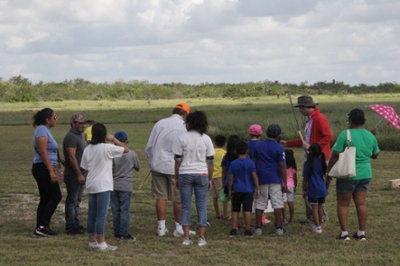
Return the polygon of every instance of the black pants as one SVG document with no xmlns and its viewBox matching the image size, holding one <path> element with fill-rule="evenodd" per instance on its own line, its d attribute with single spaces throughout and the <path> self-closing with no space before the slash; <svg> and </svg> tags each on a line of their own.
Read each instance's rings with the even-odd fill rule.
<svg viewBox="0 0 400 266">
<path fill-rule="evenodd" d="M 37 208 L 37 219 L 36 228 L 42 226 L 49 227 L 51 218 L 55 211 L 62 197 L 61 191 L 58 183 L 51 183 L 50 175 L 48 170 L 44 163 L 37 163 L 32 165 L 32 173 L 37 183 L 40 195 L 40 201 Z"/>
</svg>

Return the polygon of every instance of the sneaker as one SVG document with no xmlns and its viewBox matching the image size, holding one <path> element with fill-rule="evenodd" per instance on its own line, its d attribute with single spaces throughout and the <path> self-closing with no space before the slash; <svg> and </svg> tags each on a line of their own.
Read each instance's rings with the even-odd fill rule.
<svg viewBox="0 0 400 266">
<path fill-rule="evenodd" d="M 44 236 L 36 233 L 36 229 L 35 229 L 32 235 L 32 237 L 37 238 L 42 237 Z"/>
<path fill-rule="evenodd" d="M 178 230 L 174 230 L 173 234 L 175 237 L 179 237 L 184 236 L 184 234 L 183 230 L 179 231 Z M 189 230 L 189 235 L 196 235 L 196 232 L 194 231 Z"/>
<path fill-rule="evenodd" d="M 77 228 L 81 231 L 84 232 L 86 232 L 86 228 L 81 225 Z"/>
<path fill-rule="evenodd" d="M 357 231 L 355 234 L 354 232 L 353 238 L 357 240 L 364 241 L 366 240 L 366 236 L 364 235 L 358 236 L 358 235 Z"/>
<path fill-rule="evenodd" d="M 314 221 L 310 219 L 305 219 L 307 220 L 301 220 L 300 223 L 303 224 L 314 224 Z"/>
<path fill-rule="evenodd" d="M 254 233 L 257 235 L 262 235 L 262 228 L 257 227 L 256 229 L 255 227 Z"/>
<path fill-rule="evenodd" d="M 68 236 L 69 235 L 74 235 L 83 234 L 83 232 L 78 228 L 74 228 L 66 232 Z"/>
<path fill-rule="evenodd" d="M 97 246 L 97 248 L 95 249 L 102 251 L 114 251 L 119 247 L 115 246 L 108 245 L 105 247 Z"/>
<path fill-rule="evenodd" d="M 124 240 L 136 241 L 136 238 L 134 237 L 129 234 L 125 236 L 120 236 L 119 239 Z"/>
<path fill-rule="evenodd" d="M 203 246 L 207 245 L 207 241 L 206 243 L 205 239 L 199 238 L 198 241 L 198 246 L 202 247 Z"/>
<path fill-rule="evenodd" d="M 342 236 L 341 237 L 341 232 L 336 238 L 336 240 L 345 240 L 346 241 L 351 240 L 349 236 L 348 235 Z"/>
<path fill-rule="evenodd" d="M 249 231 L 251 230 L 245 230 L 244 235 L 247 237 L 253 237 L 253 234 Z"/>
<path fill-rule="evenodd" d="M 189 245 L 193 244 L 192 240 L 189 238 L 185 238 L 182 243 L 182 245 L 188 246 Z"/>
<path fill-rule="evenodd" d="M 286 230 L 281 227 L 276 229 L 276 234 L 278 235 L 282 235 L 286 233 Z"/>
<path fill-rule="evenodd" d="M 115 234 L 114 237 L 119 238 L 121 237 L 121 235 Z"/>
<path fill-rule="evenodd" d="M 54 237 L 58 235 L 49 228 L 45 228 L 47 227 L 42 228 L 38 227 L 35 231 L 36 234 L 46 237 Z"/>
<path fill-rule="evenodd" d="M 322 227 L 321 226 L 317 226 L 313 225 L 312 228 L 315 233 L 322 233 Z"/>
<path fill-rule="evenodd" d="M 157 230 L 158 236 L 163 236 L 168 233 L 169 233 L 169 230 L 166 228 L 162 229 L 158 228 Z"/>
<path fill-rule="evenodd" d="M 88 248 L 88 250 L 98 250 L 99 248 L 99 246 L 97 245 L 90 245 L 89 243 Z"/>
<path fill-rule="evenodd" d="M 237 235 L 237 229 L 231 229 L 229 235 L 231 237 L 233 237 Z"/>
</svg>

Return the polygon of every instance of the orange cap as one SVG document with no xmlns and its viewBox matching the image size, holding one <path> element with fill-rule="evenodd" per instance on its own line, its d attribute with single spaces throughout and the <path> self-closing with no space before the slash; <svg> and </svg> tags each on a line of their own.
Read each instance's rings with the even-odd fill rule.
<svg viewBox="0 0 400 266">
<path fill-rule="evenodd" d="M 179 103 L 173 108 L 181 109 L 188 113 L 190 112 L 190 108 L 187 104 L 183 103 Z"/>
</svg>

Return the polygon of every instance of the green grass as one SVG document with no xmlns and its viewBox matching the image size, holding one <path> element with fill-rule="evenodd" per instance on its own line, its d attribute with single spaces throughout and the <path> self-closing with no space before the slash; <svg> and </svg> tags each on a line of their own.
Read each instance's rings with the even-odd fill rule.
<svg viewBox="0 0 400 266">
<path fill-rule="evenodd" d="M 61 233 L 56 239 L 31 238 L 35 223 L 35 212 L 39 198 L 36 184 L 30 172 L 33 153 L 32 142 L 33 128 L 28 124 L 34 110 L 47 106 L 53 107 L 61 116 L 60 122 L 52 131 L 54 137 L 60 144 L 69 127 L 68 118 L 71 113 L 70 109 L 80 110 L 78 101 L 64 107 L 50 106 L 59 103 L 41 103 L 35 108 L 20 105 L 20 109 L 2 109 L 0 115 L 0 170 L 0 265 L 182 265 L 362 265 L 398 265 L 398 206 L 400 202 L 399 190 L 388 189 L 388 180 L 399 178 L 400 167 L 399 163 L 400 151 L 382 151 L 378 159 L 373 161 L 374 177 L 367 200 L 368 213 L 367 241 L 359 243 L 353 240 L 345 243 L 334 241 L 335 237 L 340 231 L 336 214 L 334 184 L 330 189 L 326 206 L 330 219 L 323 227 L 323 235 L 317 235 L 311 232 L 311 227 L 297 223 L 286 225 L 287 233 L 284 237 L 275 236 L 273 226 L 269 223 L 265 228 L 263 236 L 246 239 L 241 235 L 243 231 L 239 229 L 239 235 L 232 239 L 227 236 L 231 227 L 228 221 L 216 220 L 212 205 L 211 198 L 208 203 L 208 211 L 211 227 L 207 228 L 206 237 L 209 245 L 200 249 L 197 245 L 186 247 L 181 246 L 181 239 L 170 236 L 160 238 L 156 236 L 155 201 L 150 197 L 150 177 L 139 192 L 137 189 L 149 171 L 148 162 L 143 151 L 154 122 L 161 118 L 168 116 L 175 101 L 158 102 L 153 101 L 150 107 L 146 106 L 128 108 L 125 102 L 104 102 L 108 109 L 82 108 L 87 116 L 99 121 L 105 121 L 109 132 L 124 130 L 129 134 L 130 140 L 129 147 L 138 153 L 142 166 L 142 170 L 134 175 L 134 194 L 131 207 L 131 233 L 138 238 L 135 243 L 122 242 L 112 238 L 112 219 L 110 211 L 107 222 L 107 240 L 110 244 L 119 246 L 118 251 L 111 253 L 90 252 L 85 249 L 87 245 L 87 236 L 69 236 L 63 233 L 65 224 L 63 206 L 66 196 L 65 185 L 62 185 L 63 199 L 52 219 L 52 228 Z M 213 132 L 237 132 L 245 136 L 249 123 L 259 123 L 265 126 L 278 120 L 284 129 L 287 137 L 295 136 L 295 125 L 287 103 L 281 99 L 271 107 L 272 99 L 233 102 L 207 99 L 199 102 L 194 99 L 190 104 L 194 109 L 198 108 L 206 111 L 212 124 Z M 339 122 L 334 131 L 336 135 L 345 125 L 345 114 L 353 104 L 363 105 L 370 100 L 331 102 L 316 97 L 327 116 L 333 118 L 334 111 L 340 113 L 337 119 L 343 118 L 343 122 Z M 295 221 L 304 219 L 304 204 L 301 198 L 301 189 L 298 188 L 295 199 Z M 357 220 L 353 202 L 350 207 L 349 223 L 350 233 L 357 231 Z M 80 215 L 82 223 L 86 223 L 87 207 L 87 196 L 85 192 Z M 167 225 L 171 232 L 174 228 L 171 204 L 168 208 Z M 294 149 L 298 165 L 302 160 L 302 150 Z M 192 229 L 197 229 L 196 222 L 197 218 L 193 205 Z M 367 111 L 369 120 L 378 117 L 371 111 Z M 390 102 L 399 100 L 382 98 L 381 101 Z M 393 136 L 398 138 L 398 132 L 393 131 Z M 379 132 L 391 129 L 382 127 Z"/>
</svg>

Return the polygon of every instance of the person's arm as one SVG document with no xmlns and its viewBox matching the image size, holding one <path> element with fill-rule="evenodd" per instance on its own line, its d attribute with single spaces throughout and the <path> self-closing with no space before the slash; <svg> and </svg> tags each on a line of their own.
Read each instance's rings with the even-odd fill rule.
<svg viewBox="0 0 400 266">
<path fill-rule="evenodd" d="M 206 156 L 207 164 L 209 180 L 209 189 L 213 188 L 212 187 L 212 183 L 214 168 L 214 156 L 208 156 L 207 158 Z"/>
<path fill-rule="evenodd" d="M 73 170 L 77 176 L 78 182 L 80 185 L 84 185 L 86 180 L 81 171 L 79 166 L 78 161 L 76 158 L 76 148 L 66 148 L 68 159 Z"/>
<path fill-rule="evenodd" d="M 302 195 L 303 199 L 307 199 L 307 187 L 308 179 L 305 177 L 303 177 L 302 191 L 303 189 Z"/>
<path fill-rule="evenodd" d="M 282 181 L 283 191 L 281 192 L 287 192 L 287 174 L 285 164 L 285 162 L 279 162 L 279 168 L 281 173 Z"/>
<path fill-rule="evenodd" d="M 47 152 L 47 148 L 48 138 L 44 136 L 39 136 L 41 137 L 36 138 L 36 142 L 38 147 L 37 151 L 41 158 L 43 162 L 47 168 L 49 172 L 52 184 L 57 182 L 57 177 L 55 173 L 49 157 Z"/>
<path fill-rule="evenodd" d="M 229 190 L 229 196 L 232 200 L 232 191 L 234 176 L 235 175 L 231 174 L 229 176 L 229 182 L 228 186 Z"/>
<path fill-rule="evenodd" d="M 377 159 L 379 154 L 379 153 L 373 155 L 372 154 L 371 159 Z"/>
<path fill-rule="evenodd" d="M 227 172 L 226 166 L 223 166 L 221 167 L 222 169 L 221 173 L 222 177 L 222 183 L 223 187 L 225 187 L 226 181 L 226 170 Z"/>
<path fill-rule="evenodd" d="M 117 146 L 123 147 L 124 149 L 123 153 L 125 153 L 129 152 L 129 148 L 123 143 L 121 142 L 116 138 L 112 135 L 111 134 L 107 134 L 106 139 L 108 141 L 112 142 Z"/>
<path fill-rule="evenodd" d="M 252 177 L 256 190 L 256 196 L 254 197 L 259 198 L 260 196 L 260 189 L 258 181 L 258 178 L 256 172 L 252 172 Z"/>
<path fill-rule="evenodd" d="M 297 178 L 297 174 L 296 171 L 293 175 L 294 185 L 294 192 L 296 192 L 297 186 L 297 182 L 298 182 Z"/>
</svg>

